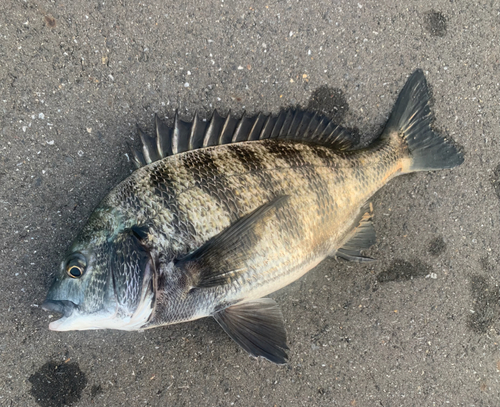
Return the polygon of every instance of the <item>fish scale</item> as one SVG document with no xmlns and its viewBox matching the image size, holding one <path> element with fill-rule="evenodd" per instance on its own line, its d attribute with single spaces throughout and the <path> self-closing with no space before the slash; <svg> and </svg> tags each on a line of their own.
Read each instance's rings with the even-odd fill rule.
<svg viewBox="0 0 500 407">
<path fill-rule="evenodd" d="M 265 358 L 276 363 L 286 363 L 286 333 L 279 308 L 274 300 L 263 297 L 297 280 L 328 256 L 336 256 L 351 261 L 372 261 L 361 253 L 375 243 L 375 233 L 366 203 L 376 191 L 397 175 L 417 171 L 453 168 L 464 160 L 454 146 L 432 131 L 427 85 L 422 71 L 417 70 L 407 81 L 382 134 L 367 147 L 356 150 L 356 135 L 318 114 L 297 109 L 285 110 L 276 116 L 262 114 L 236 119 L 230 115 L 223 117 L 216 112 L 204 123 L 197 114 L 191 122 L 175 117 L 173 129 L 156 117 L 156 134 L 153 138 L 139 130 L 143 149 L 134 151 L 134 161 L 138 168 L 131 176 L 114 188 L 95 210 L 64 258 L 42 308 L 64 314 L 48 326 L 53 330 L 117 329 L 136 330 L 182 322 L 209 316 L 213 316 L 231 338 L 252 356 Z"/>
<path fill-rule="evenodd" d="M 210 194 L 221 210 L 222 215 L 203 205 L 207 188 L 197 185 L 197 166 L 184 166 L 189 169 L 184 175 L 190 187 L 177 189 L 176 196 L 188 195 L 190 206 L 182 207 L 182 212 L 191 214 L 190 226 L 194 231 L 193 242 L 208 240 L 229 225 L 232 219 L 253 211 L 268 200 L 268 196 L 262 196 L 262 189 L 270 190 L 270 195 L 289 195 L 294 197 L 287 210 L 294 213 L 276 214 L 282 221 L 267 233 L 277 236 L 272 239 L 265 237 L 261 241 L 273 241 L 272 246 L 260 249 L 266 253 L 253 262 L 258 265 L 263 257 L 267 258 L 268 270 L 260 268 L 259 273 L 273 281 L 273 285 L 265 289 L 266 294 L 282 287 L 279 278 L 284 275 L 284 282 L 297 279 L 297 275 L 281 264 L 273 262 L 273 256 L 287 264 L 296 264 L 299 275 L 309 263 L 317 263 L 317 258 L 323 259 L 327 254 L 335 250 L 343 235 L 352 226 L 345 219 L 354 219 L 361 205 L 388 179 L 399 171 L 401 158 L 388 146 L 381 147 L 377 153 L 375 165 L 384 162 L 383 171 L 372 171 L 369 155 L 360 154 L 349 157 L 350 164 L 346 167 L 344 154 L 330 156 L 331 163 L 325 166 L 325 161 L 317 156 L 314 149 L 307 145 L 283 141 L 254 141 L 237 145 L 238 151 L 259 151 L 259 155 L 254 154 L 254 166 L 263 169 L 238 173 L 228 171 L 224 176 L 217 170 L 210 177 L 216 190 Z M 212 168 L 223 167 L 226 160 L 234 160 L 235 154 L 230 154 L 235 145 L 226 145 L 227 153 L 212 149 L 191 151 L 170 158 L 186 162 L 197 162 L 193 156 L 203 154 L 202 162 L 210 161 Z M 232 191 L 241 189 L 241 184 L 255 198 L 250 206 L 242 200 L 239 206 L 245 209 L 239 210 L 224 203 L 234 199 Z M 269 285 L 267 278 L 261 279 L 250 276 L 252 281 L 257 281 L 257 287 L 251 287 L 241 294 L 253 299 L 252 291 L 256 291 L 258 297 L 264 291 L 258 285 Z M 179 198 L 162 201 L 163 208 L 157 210 L 168 213 L 173 208 L 179 208 Z M 164 240 L 167 245 L 172 241 L 181 241 L 185 236 L 179 219 L 174 218 L 171 224 L 181 231 L 177 239 L 172 234 L 170 241 Z M 155 250 L 183 254 L 190 251 L 192 247 L 179 249 L 161 245 Z M 213 226 L 204 233 L 198 233 L 193 218 Z M 223 176 L 229 180 L 225 193 L 217 189 L 217 178 Z M 318 238 L 329 234 L 334 229 L 338 233 L 327 241 Z M 275 150 L 281 151 L 281 159 L 276 158 Z M 354 172 L 342 169 L 341 167 L 356 168 Z M 211 160 L 206 160 L 206 154 L 214 154 Z M 146 172 L 152 173 L 156 168 L 145 168 Z M 317 202 L 329 202 L 322 208 Z M 298 256 L 307 260 L 297 263 Z M 279 236 L 285 236 L 284 242 L 279 242 Z M 249 276 L 243 275 L 237 284 Z M 351 189 L 352 193 L 346 194 L 345 189 Z M 366 161 L 362 168 L 359 161 Z M 143 219 L 136 219 L 139 225 Z M 305 256 L 307 252 L 315 255 Z M 268 143 L 274 144 L 268 149 Z M 160 164 L 166 166 L 168 161 Z M 275 275 L 269 270 L 275 270 Z"/>
<path fill-rule="evenodd" d="M 268 141 L 249 142 L 181 153 L 142 170 L 144 174 L 138 172 L 137 178 L 156 180 L 149 187 L 141 183 L 136 189 L 146 198 L 139 199 L 132 208 L 123 207 L 124 216 L 136 224 L 150 223 L 151 235 L 167 235 L 163 229 L 166 219 L 172 230 L 167 231 L 169 238 L 159 240 L 155 251 L 167 253 L 173 258 L 191 251 L 201 242 L 206 241 L 230 225 L 232 219 L 237 218 L 256 209 L 274 195 L 290 195 L 296 197 L 290 204 L 293 213 L 280 216 L 283 222 L 276 225 L 276 230 L 269 230 L 270 235 L 286 236 L 282 245 L 274 236 L 272 246 L 260 249 L 266 253 L 255 260 L 256 265 L 265 257 L 270 269 L 258 270 L 265 278 L 249 277 L 258 284 L 239 293 L 247 298 L 257 298 L 277 290 L 300 277 L 310 264 L 315 265 L 329 253 L 335 250 L 335 243 L 340 243 L 345 230 L 352 227 L 345 219 L 354 219 L 361 205 L 384 183 L 397 172 L 401 157 L 389 145 L 380 147 L 376 152 L 375 163 L 382 170 L 372 171 L 370 155 L 366 153 L 347 155 L 330 151 L 327 162 L 324 155 L 318 156 L 316 147 L 289 141 Z M 234 149 L 245 152 L 253 152 L 253 163 L 257 169 L 249 171 L 235 162 Z M 238 204 L 245 209 L 239 210 L 227 203 L 234 200 L 234 191 L 241 190 L 242 185 L 253 198 L 251 205 L 243 200 Z M 158 201 L 151 198 L 158 185 L 172 192 Z M 122 201 L 129 187 L 127 180 L 122 191 L 119 185 L 111 194 L 121 197 L 113 201 Z M 219 211 L 204 205 L 208 195 L 213 199 Z M 137 208 L 154 208 L 152 212 L 137 216 Z M 321 238 L 333 230 L 338 232 L 326 242 Z M 182 167 L 185 171 L 175 172 L 161 169 Z M 331 203 L 321 210 L 319 203 L 322 199 Z M 209 180 L 213 183 L 200 187 L 200 180 Z M 283 264 L 270 262 L 274 254 Z M 296 264 L 295 270 L 290 270 L 287 264 Z M 313 219 L 311 213 L 324 214 Z M 190 219 L 186 219 L 178 214 L 190 215 Z M 200 225 L 210 224 L 201 231 Z M 227 171 L 223 174 L 218 168 L 223 168 Z M 178 161 L 171 165 L 169 159 Z M 305 260 L 297 263 L 297 257 Z M 267 195 L 262 194 L 263 190 L 269 191 Z M 226 179 L 225 184 L 218 178 Z M 207 192 L 211 185 L 213 191 Z M 249 276 L 241 275 L 243 280 Z M 239 279 L 236 284 L 242 285 Z M 224 184 L 223 189 L 217 187 Z"/>
</svg>

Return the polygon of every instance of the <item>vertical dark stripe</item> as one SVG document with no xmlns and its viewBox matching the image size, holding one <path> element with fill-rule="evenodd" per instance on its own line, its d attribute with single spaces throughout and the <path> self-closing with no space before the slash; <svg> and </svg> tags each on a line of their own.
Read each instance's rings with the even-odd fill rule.
<svg viewBox="0 0 500 407">
<path fill-rule="evenodd" d="M 335 166 L 334 153 L 332 152 L 327 148 L 322 146 L 317 145 L 315 146 L 311 146 L 311 151 L 314 155 L 320 159 L 324 166 L 330 168 L 334 166 Z"/>
<path fill-rule="evenodd" d="M 253 145 L 251 146 L 247 144 L 235 144 L 229 147 L 235 159 L 248 171 L 255 171 L 262 170 L 264 167 L 262 156 L 259 156 L 256 152 Z"/>
<path fill-rule="evenodd" d="M 314 195 L 319 217 L 323 219 L 328 216 L 328 212 L 334 209 L 335 203 L 333 198 L 330 194 L 328 186 L 328 180 L 325 180 L 317 171 L 315 165 L 305 158 L 301 150 L 296 150 L 294 142 L 289 142 L 269 141 L 266 145 L 267 151 L 278 159 L 283 160 L 297 176 L 306 181 L 307 185 L 307 191 L 301 191 L 303 195 L 312 194 Z M 312 152 L 315 146 L 304 146 Z"/>
<path fill-rule="evenodd" d="M 177 237 L 193 235 L 194 230 L 187 228 L 185 224 L 181 221 L 182 219 L 177 202 L 177 192 L 175 186 L 172 184 L 169 172 L 171 167 L 167 166 L 158 166 L 149 173 L 151 187 L 154 194 L 156 196 L 160 199 L 164 207 L 172 214 L 173 218 L 169 225 L 174 229 L 174 235 Z"/>
<path fill-rule="evenodd" d="M 255 144 L 249 145 L 235 144 L 230 146 L 231 151 L 233 156 L 246 171 L 250 173 L 259 190 L 263 199 L 272 199 L 279 195 L 283 195 L 282 187 L 275 182 L 273 172 L 277 170 L 273 168 L 268 170 L 265 164 L 271 157 L 265 157 L 269 154 L 265 151 L 260 151 L 260 155 L 256 151 L 263 144 Z M 246 188 L 243 184 L 241 187 Z"/>
<path fill-rule="evenodd" d="M 341 168 L 354 168 L 358 165 L 358 161 L 356 157 L 359 153 L 359 151 L 339 151 L 333 150 L 327 147 L 311 144 L 309 146 L 310 150 L 314 155 L 320 159 L 324 166 L 334 169 Z"/>
<path fill-rule="evenodd" d="M 213 150 L 198 150 L 186 155 L 182 158 L 185 169 L 191 174 L 195 186 L 216 200 L 222 206 L 226 209 L 231 222 L 239 218 L 241 210 L 240 205 L 234 194 L 234 193 L 225 173 L 221 171 L 220 167 L 217 164 L 217 160 L 212 155 Z"/>
<path fill-rule="evenodd" d="M 255 145 L 234 145 L 230 147 L 233 155 L 246 170 L 250 172 L 253 178 L 256 182 L 264 200 L 272 200 L 279 196 L 290 194 L 293 191 L 284 190 L 282 183 L 278 181 L 277 172 L 284 171 L 288 172 L 289 169 L 280 168 L 276 166 L 276 158 L 281 158 L 287 160 L 291 160 L 295 157 L 299 157 L 296 150 L 292 147 L 290 147 L 290 143 L 273 140 L 269 140 L 259 145 L 267 147 L 262 151 L 257 154 Z M 287 237 L 292 241 L 302 236 L 303 232 L 302 225 L 297 220 L 298 215 L 295 211 L 293 207 L 286 203 L 281 207 L 277 209 L 276 214 L 281 234 L 284 238 Z M 295 162 L 290 161 L 289 164 L 293 171 L 299 170 Z M 264 164 L 272 162 L 274 168 L 270 168 Z M 284 148 L 279 148 L 282 143 Z"/>
<path fill-rule="evenodd" d="M 274 158 L 282 160 L 291 168 L 299 167 L 307 164 L 300 153 L 295 147 L 296 142 L 290 141 L 271 140 L 264 143 L 268 153 L 270 153 Z"/>
</svg>

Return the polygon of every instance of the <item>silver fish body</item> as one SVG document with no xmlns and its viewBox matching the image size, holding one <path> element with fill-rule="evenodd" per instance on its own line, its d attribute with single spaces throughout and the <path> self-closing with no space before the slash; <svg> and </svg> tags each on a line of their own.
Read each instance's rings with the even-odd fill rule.
<svg viewBox="0 0 500 407">
<path fill-rule="evenodd" d="M 286 361 L 286 336 L 279 309 L 274 301 L 263 297 L 295 281 L 328 256 L 338 256 L 348 260 L 367 261 L 360 252 L 374 243 L 375 237 L 366 203 L 376 191 L 397 175 L 410 172 L 454 167 L 464 160 L 455 148 L 431 130 L 427 86 L 422 71 L 416 71 L 407 82 L 382 135 L 367 148 L 356 151 L 350 148 L 352 137 L 347 131 L 316 114 L 300 111 L 286 111 L 276 117 L 261 115 L 236 121 L 230 117 L 222 118 L 216 114 L 208 124 L 196 118 L 190 124 L 177 120 L 172 130 L 157 120 L 157 135 L 153 140 L 142 133 L 143 150 L 134 156 L 141 167 L 111 191 L 95 211 L 65 257 L 43 308 L 62 312 L 64 317 L 50 324 L 50 330 L 64 330 L 110 328 L 131 330 L 148 328 L 213 316 L 230 336 L 253 356 L 261 356 L 279 364 Z"/>
</svg>

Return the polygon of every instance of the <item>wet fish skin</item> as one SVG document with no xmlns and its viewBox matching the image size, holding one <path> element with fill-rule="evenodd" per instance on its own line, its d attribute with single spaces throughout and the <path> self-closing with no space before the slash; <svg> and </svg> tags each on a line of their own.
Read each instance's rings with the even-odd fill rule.
<svg viewBox="0 0 500 407">
<path fill-rule="evenodd" d="M 454 167 L 464 160 L 458 151 L 430 129 L 431 114 L 428 105 L 427 85 L 421 71 L 416 71 L 407 82 L 382 135 L 368 147 L 360 150 L 349 150 L 349 133 L 314 114 L 285 112 L 274 118 L 260 115 L 254 120 L 241 120 L 238 125 L 225 118 L 202 125 L 197 117 L 190 126 L 177 120 L 173 131 L 157 123 L 157 141 L 143 134 L 144 154 L 136 154 L 136 161 L 145 164 L 111 191 L 94 212 L 68 252 L 49 292 L 45 308 L 64 312 L 64 317 L 49 326 L 55 330 L 112 328 L 130 330 L 148 328 L 213 316 L 232 338 L 251 354 L 279 363 L 286 361 L 286 336 L 278 307 L 272 300 L 261 298 L 296 280 L 327 257 L 337 255 L 346 259 L 363 260 L 360 251 L 374 242 L 374 232 L 365 205 L 369 198 L 392 178 L 403 173 Z M 81 279 L 68 277 L 67 260 L 76 253 L 86 259 Z M 220 145 L 216 142 L 228 142 L 228 130 L 232 125 L 232 143 Z M 179 142 L 183 130 L 192 132 L 188 139 Z M 167 151 L 175 153 L 157 161 Z"/>
<path fill-rule="evenodd" d="M 171 229 L 165 231 L 163 222 L 152 224 L 152 239 L 147 244 L 163 247 L 163 252 L 188 253 L 228 227 L 236 220 L 262 206 L 277 196 L 290 196 L 285 205 L 281 206 L 258 232 L 243 248 L 247 272 L 238 274 L 226 285 L 205 290 L 203 294 L 210 298 L 214 290 L 229 303 L 237 301 L 239 297 L 248 299 L 262 297 L 297 279 L 312 264 L 316 265 L 330 253 L 334 254 L 352 225 L 366 199 L 388 180 L 401 170 L 402 165 L 390 143 L 380 148 L 380 156 L 376 157 L 368 152 L 360 155 L 349 153 L 338 155 L 320 146 L 286 142 L 267 141 L 263 142 L 249 142 L 245 145 L 228 145 L 202 151 L 207 156 L 200 159 L 203 169 L 210 160 L 212 174 L 219 168 L 225 168 L 225 182 L 216 177 L 212 185 L 221 185 L 217 187 L 207 185 L 213 192 L 213 197 L 199 187 L 192 172 L 173 171 L 166 174 L 162 168 L 190 168 L 184 163 L 192 157 L 177 156 L 178 164 L 160 162 L 137 172 L 137 177 L 144 181 L 153 174 L 165 174 L 164 178 L 184 187 L 177 187 L 177 199 L 166 204 L 153 193 L 146 193 L 149 209 L 156 213 L 163 208 L 175 208 L 184 219 L 163 212 Z M 174 316 L 174 311 L 163 309 L 150 321 L 150 325 L 167 323 L 171 321 L 180 322 L 184 317 Z M 254 154 L 250 163 L 254 167 L 250 173 L 234 158 L 242 154 Z M 164 280 L 171 281 L 183 272 L 170 269 Z M 228 268 L 239 269 L 245 266 L 234 261 Z M 201 305 L 205 317 L 214 310 Z M 178 239 L 164 239 L 158 236 L 181 235 Z M 145 213 L 143 219 L 152 219 L 153 213 Z M 364 169 L 357 169 L 361 161 L 365 163 Z M 196 303 L 212 302 L 195 298 Z M 204 230 L 196 225 L 212 225 Z M 142 185 L 141 190 L 147 190 L 147 185 Z M 137 212 L 130 208 L 130 215 Z M 276 151 L 283 156 L 278 159 Z M 139 207 L 145 207 L 144 201 Z"/>
</svg>

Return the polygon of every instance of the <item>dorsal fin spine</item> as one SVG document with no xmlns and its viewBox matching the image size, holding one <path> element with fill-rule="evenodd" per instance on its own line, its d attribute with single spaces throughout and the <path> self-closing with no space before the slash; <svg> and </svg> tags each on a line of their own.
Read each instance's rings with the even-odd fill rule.
<svg viewBox="0 0 500 407">
<path fill-rule="evenodd" d="M 143 156 L 142 152 L 138 150 L 134 147 L 131 147 L 132 157 L 133 157 L 133 161 L 136 167 L 139 168 L 146 165 L 147 164 Z"/>
<path fill-rule="evenodd" d="M 273 116 L 269 115 L 263 126 L 263 127 L 259 136 L 260 141 L 261 140 L 269 138 L 270 135 L 272 131 L 272 129 L 274 125 L 272 122 L 272 117 Z"/>
<path fill-rule="evenodd" d="M 231 139 L 231 140 L 232 143 L 237 142 L 242 140 L 238 140 L 241 130 L 246 120 L 245 112 L 244 110 L 241 117 L 239 120 L 235 130 Z"/>
<path fill-rule="evenodd" d="M 323 116 L 319 122 L 319 123 L 312 136 L 313 139 L 319 141 L 321 137 L 321 135 L 328 124 L 330 122 L 324 117 Z"/>
<path fill-rule="evenodd" d="M 172 154 L 174 155 L 178 153 L 179 137 L 179 131 L 180 133 L 179 126 L 179 118 L 177 110 L 176 110 L 175 114 L 174 123 L 174 128 L 171 143 L 172 150 Z"/>
<path fill-rule="evenodd" d="M 143 146 L 143 156 L 147 164 L 148 164 L 157 160 L 160 158 L 156 147 L 154 138 L 149 136 L 145 133 L 142 130 L 138 125 L 137 130 Z"/>
<path fill-rule="evenodd" d="M 287 138 L 288 132 L 290 128 L 291 123 L 292 123 L 295 112 L 293 110 L 289 110 L 286 115 L 284 120 L 283 125 L 279 133 L 279 138 Z"/>
<path fill-rule="evenodd" d="M 162 158 L 173 154 L 171 147 L 172 147 L 172 129 L 165 124 L 159 117 L 158 115 L 155 115 L 156 134 L 157 140 L 157 147 L 159 153 Z"/>
<path fill-rule="evenodd" d="M 232 118 L 231 111 L 230 109 L 227 116 L 222 129 L 220 136 L 218 140 L 218 145 L 226 144 L 231 142 L 232 136 L 234 133 L 237 120 Z"/>
<path fill-rule="evenodd" d="M 314 137 L 316 130 L 318 127 L 321 121 L 317 120 L 318 116 L 317 112 L 315 112 L 310 121 L 308 125 L 305 130 L 305 135 L 313 140 L 314 140 L 315 137 Z M 316 119 L 317 121 L 316 125 L 315 123 L 314 125 Z"/>
<path fill-rule="evenodd" d="M 248 137 L 248 140 L 252 141 L 253 140 L 258 140 L 263 126 L 263 121 L 264 115 L 260 112 L 256 117 L 254 121 L 254 123 Z"/>
<path fill-rule="evenodd" d="M 192 150 L 197 149 L 203 147 L 204 136 L 207 127 L 205 122 L 200 118 L 196 110 L 192 124 L 191 131 L 189 138 L 188 150 Z"/>
<path fill-rule="evenodd" d="M 217 127 L 220 126 L 220 120 L 223 118 L 219 115 L 217 110 L 214 110 L 211 119 L 204 137 L 202 145 L 203 147 L 207 147 L 212 145 L 216 145 L 217 143 L 215 139 L 216 138 L 218 134 Z"/>
<path fill-rule="evenodd" d="M 279 137 L 280 131 L 283 124 L 285 120 L 286 116 L 286 111 L 282 110 L 279 114 L 276 121 L 272 131 L 271 134 L 270 138 L 275 138 Z"/>
<path fill-rule="evenodd" d="M 306 134 L 307 125 L 304 123 L 311 119 L 311 115 L 307 112 L 303 112 L 300 122 L 298 124 L 293 138 L 299 139 L 300 138 L 300 134 Z M 305 126 L 304 130 L 302 128 Z"/>
<path fill-rule="evenodd" d="M 329 144 L 330 143 L 334 143 L 338 141 L 341 133 L 339 132 L 338 131 L 338 126 L 336 126 L 328 136 L 328 137 L 324 139 L 325 142 Z"/>
<path fill-rule="evenodd" d="M 193 144 L 195 142 L 194 137 L 195 139 L 196 130 L 198 123 L 198 114 L 196 110 L 191 125 L 191 131 L 189 136 L 188 147 L 189 150 L 192 150 L 196 148 Z"/>
<path fill-rule="evenodd" d="M 322 135 L 319 139 L 320 142 L 327 142 L 328 138 L 332 135 L 335 130 L 336 126 L 331 122 L 329 122 L 325 128 L 322 133 Z"/>
<path fill-rule="evenodd" d="M 289 134 L 289 138 L 292 139 L 296 139 L 303 119 L 304 119 L 305 113 L 299 110 L 295 110 L 294 116 L 290 125 Z"/>
<path fill-rule="evenodd" d="M 306 111 L 299 109 L 283 110 L 276 116 L 259 113 L 250 117 L 243 114 L 239 119 L 232 116 L 230 111 L 225 118 L 215 110 L 210 120 L 206 121 L 201 119 L 196 111 L 191 121 L 185 122 L 180 117 L 178 111 L 175 112 L 174 123 L 173 127 L 169 127 L 155 114 L 156 133 L 154 138 L 145 134 L 138 126 L 138 131 L 142 144 L 141 152 L 132 148 L 133 160 L 137 167 L 143 166 L 171 155 L 206 147 L 239 142 L 279 138 L 286 140 L 306 141 L 321 144 L 336 150 L 344 150 L 350 147 L 355 139 L 347 130 L 334 124 L 328 119 L 316 113 Z"/>
</svg>

